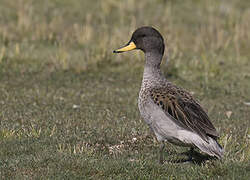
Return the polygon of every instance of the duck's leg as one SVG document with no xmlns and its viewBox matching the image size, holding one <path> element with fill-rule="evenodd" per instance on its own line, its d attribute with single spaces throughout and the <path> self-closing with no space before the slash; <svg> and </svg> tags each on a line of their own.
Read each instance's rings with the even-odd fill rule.
<svg viewBox="0 0 250 180">
<path fill-rule="evenodd" d="M 163 164 L 163 151 L 165 147 L 165 145 L 163 141 L 161 141 L 159 153 L 159 163 L 162 164 Z"/>
<path fill-rule="evenodd" d="M 193 151 L 194 153 L 194 149 L 195 148 L 191 147 L 189 153 L 187 162 L 188 161 L 192 161 Z"/>
</svg>

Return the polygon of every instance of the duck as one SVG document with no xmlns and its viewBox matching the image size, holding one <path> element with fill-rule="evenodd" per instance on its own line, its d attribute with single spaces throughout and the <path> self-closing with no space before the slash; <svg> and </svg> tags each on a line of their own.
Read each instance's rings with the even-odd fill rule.
<svg viewBox="0 0 250 180">
<path fill-rule="evenodd" d="M 190 147 L 190 152 L 188 160 L 192 161 L 194 148 L 198 148 L 202 152 L 210 156 L 220 159 L 223 157 L 224 151 L 223 147 L 218 142 L 219 135 L 216 129 L 210 120 L 206 112 L 198 101 L 186 90 L 175 85 L 166 79 L 160 68 L 165 48 L 164 38 L 162 36 L 155 28 L 148 26 L 143 26 L 134 31 L 130 40 L 126 45 L 113 51 L 113 53 L 121 53 L 133 50 L 139 50 L 143 51 L 145 58 L 143 77 L 139 94 L 138 103 L 139 111 L 142 118 L 152 131 L 160 143 L 159 154 L 159 163 L 163 165 L 164 161 L 163 154 L 165 146 L 165 142 L 168 142 L 178 146 Z"/>
</svg>

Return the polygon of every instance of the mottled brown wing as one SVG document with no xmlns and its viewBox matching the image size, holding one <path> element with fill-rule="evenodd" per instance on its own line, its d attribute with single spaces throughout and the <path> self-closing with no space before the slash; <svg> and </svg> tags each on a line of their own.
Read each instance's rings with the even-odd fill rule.
<svg viewBox="0 0 250 180">
<path fill-rule="evenodd" d="M 159 106 L 175 120 L 177 124 L 184 128 L 197 133 L 198 134 L 205 140 L 207 141 L 207 136 L 210 136 L 216 139 L 218 137 L 218 133 L 213 125 L 210 121 L 208 116 L 201 106 L 200 106 L 198 102 L 195 101 L 189 93 L 174 86 L 173 87 L 169 87 L 151 90 L 151 96 L 154 102 Z"/>
</svg>

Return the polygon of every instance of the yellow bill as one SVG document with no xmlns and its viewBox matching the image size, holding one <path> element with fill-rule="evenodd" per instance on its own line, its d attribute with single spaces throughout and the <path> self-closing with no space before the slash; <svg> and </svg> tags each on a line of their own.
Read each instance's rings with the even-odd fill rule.
<svg viewBox="0 0 250 180">
<path fill-rule="evenodd" d="M 127 45 L 123 47 L 113 51 L 115 53 L 119 53 L 129 51 L 135 49 L 136 47 L 135 43 L 132 41 L 131 42 L 127 44 Z"/>
</svg>

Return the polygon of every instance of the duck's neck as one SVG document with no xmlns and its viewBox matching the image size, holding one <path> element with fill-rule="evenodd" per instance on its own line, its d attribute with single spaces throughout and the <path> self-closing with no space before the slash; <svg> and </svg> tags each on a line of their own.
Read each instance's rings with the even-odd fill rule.
<svg viewBox="0 0 250 180">
<path fill-rule="evenodd" d="M 156 81 L 156 82 L 163 78 L 164 77 L 160 69 L 160 66 L 163 55 L 158 53 L 147 52 L 149 53 L 145 53 L 145 63 L 143 77 L 143 82 L 147 82 L 148 80 L 152 82 Z"/>
</svg>

